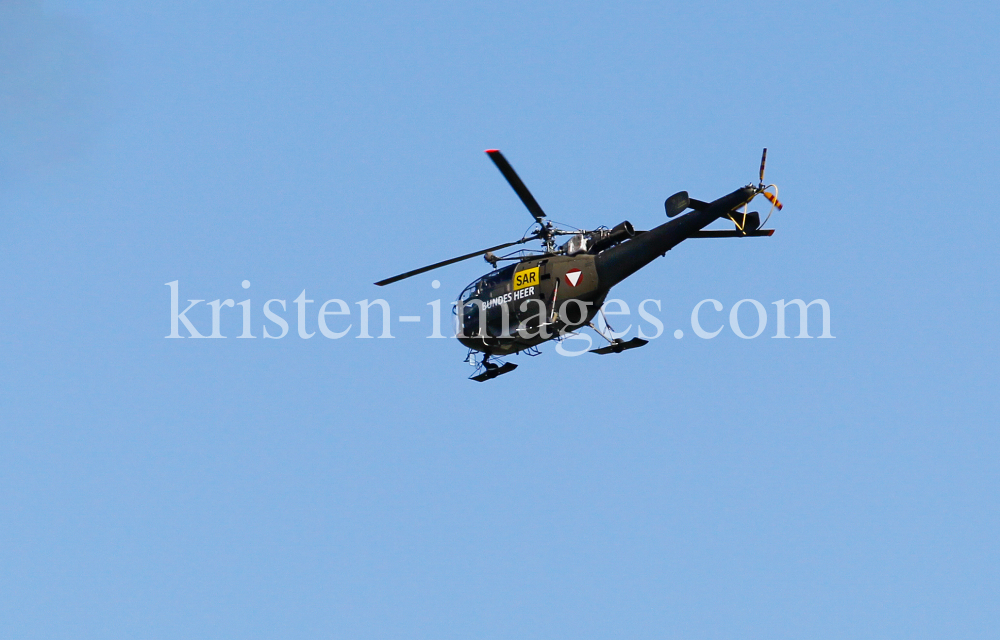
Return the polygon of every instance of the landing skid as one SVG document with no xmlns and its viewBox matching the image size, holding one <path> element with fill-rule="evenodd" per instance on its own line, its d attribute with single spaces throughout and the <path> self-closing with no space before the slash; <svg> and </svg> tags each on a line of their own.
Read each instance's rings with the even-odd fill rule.
<svg viewBox="0 0 1000 640">
<path fill-rule="evenodd" d="M 517 365 L 512 363 L 505 363 L 499 364 L 490 361 L 490 356 L 488 353 L 483 355 L 482 361 L 478 365 L 477 370 L 482 372 L 472 376 L 468 379 L 483 382 L 510 372 L 517 368 Z"/>
<path fill-rule="evenodd" d="M 512 371 L 517 368 L 517 365 L 512 363 L 506 363 L 501 366 L 491 363 L 489 363 L 485 371 L 479 375 L 471 376 L 470 379 L 479 382 L 483 382 Z"/>
<path fill-rule="evenodd" d="M 620 353 L 626 350 L 637 348 L 648 344 L 647 340 L 636 337 L 629 341 L 625 341 L 620 338 L 610 338 L 602 332 L 592 323 L 588 325 L 596 332 L 609 342 L 609 345 L 601 348 L 591 350 L 588 352 L 603 355 L 615 353 Z M 605 324 L 610 328 L 606 318 L 601 310 L 602 317 L 604 317 Z"/>
<path fill-rule="evenodd" d="M 614 353 L 620 353 L 623 351 L 640 347 L 648 344 L 648 341 L 637 337 L 629 341 L 618 339 L 613 340 L 610 345 L 600 348 L 592 350 L 589 352 L 602 355 Z"/>
</svg>

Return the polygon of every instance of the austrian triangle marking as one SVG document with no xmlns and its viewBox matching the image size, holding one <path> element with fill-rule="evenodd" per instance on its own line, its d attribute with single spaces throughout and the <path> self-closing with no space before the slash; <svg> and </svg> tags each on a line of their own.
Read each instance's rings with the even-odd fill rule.
<svg viewBox="0 0 1000 640">
<path fill-rule="evenodd" d="M 580 281 L 582 277 L 582 271 L 579 269 L 572 269 L 566 273 L 565 278 L 568 285 L 572 287 L 576 287 Z"/>
</svg>

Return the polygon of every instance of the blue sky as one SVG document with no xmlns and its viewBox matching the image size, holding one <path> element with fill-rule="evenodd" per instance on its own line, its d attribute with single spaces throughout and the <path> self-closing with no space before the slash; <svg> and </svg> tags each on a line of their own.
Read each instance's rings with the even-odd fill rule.
<svg viewBox="0 0 1000 640">
<path fill-rule="evenodd" d="M 992 226 L 998 162 L 998 10 L 994 4 L 640 3 L 618 8 L 604 3 L 147 3 L 18 1 L 0 4 L 0 499 L 0 620 L 11 638 L 981 638 L 994 632 L 1000 591 L 998 545 L 997 254 Z M 370 283 L 417 266 L 520 237 L 532 220 L 482 150 L 501 148 L 552 219 L 587 228 L 629 220 L 639 229 L 662 223 L 664 197 L 682 189 L 708 201 L 754 180 L 764 146 L 786 209 L 772 218 L 773 238 L 687 242 L 613 290 L 626 301 L 661 300 L 665 335 L 644 348 L 615 356 L 514 358 L 519 370 L 482 386 L 471 381 L 457 341 L 429 340 L 428 301 L 451 298 L 488 267 L 477 259 L 380 289 Z M 282 340 L 239 340 L 239 310 L 223 309 L 226 340 L 169 340 L 171 281 L 184 299 L 251 299 L 257 336 L 267 299 L 286 300 L 291 332 Z M 723 302 L 724 312 L 702 316 L 719 326 L 739 299 L 759 299 L 771 313 L 762 337 L 743 341 L 727 328 L 711 341 L 692 335 L 690 310 L 707 297 Z M 775 299 L 828 300 L 835 340 L 773 340 Z M 310 300 L 346 300 L 354 329 L 342 340 L 296 337 L 293 300 L 304 290 Z M 358 300 L 387 299 L 395 315 L 424 314 L 422 324 L 392 324 L 393 340 L 358 340 Z M 211 318 L 203 303 L 191 320 L 207 333 Z M 752 306 L 738 316 L 752 328 Z"/>
</svg>

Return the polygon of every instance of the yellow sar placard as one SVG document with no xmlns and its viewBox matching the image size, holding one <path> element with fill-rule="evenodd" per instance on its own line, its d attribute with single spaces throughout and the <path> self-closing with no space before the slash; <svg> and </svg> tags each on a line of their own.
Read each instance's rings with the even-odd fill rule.
<svg viewBox="0 0 1000 640">
<path fill-rule="evenodd" d="M 513 288 L 515 291 L 529 286 L 535 286 L 539 284 L 539 267 L 536 267 L 519 272 L 514 275 Z"/>
</svg>

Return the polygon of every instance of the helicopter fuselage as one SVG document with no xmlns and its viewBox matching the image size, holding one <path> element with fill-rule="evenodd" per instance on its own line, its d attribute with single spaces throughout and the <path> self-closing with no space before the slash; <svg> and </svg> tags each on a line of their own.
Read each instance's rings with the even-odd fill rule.
<svg viewBox="0 0 1000 640">
<path fill-rule="evenodd" d="M 512 354 L 533 347 L 590 323 L 599 311 L 612 287 L 688 238 L 697 237 L 704 227 L 749 202 L 757 192 L 751 187 L 743 187 L 707 205 L 671 220 L 647 232 L 641 232 L 612 246 L 593 252 L 583 250 L 571 255 L 566 251 L 527 257 L 481 277 L 463 291 L 458 302 L 458 339 L 465 347 L 492 355 Z"/>
</svg>

